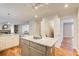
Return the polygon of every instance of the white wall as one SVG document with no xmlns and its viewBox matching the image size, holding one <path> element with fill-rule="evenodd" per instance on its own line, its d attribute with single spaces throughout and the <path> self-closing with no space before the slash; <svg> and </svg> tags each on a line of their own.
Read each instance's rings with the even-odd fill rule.
<svg viewBox="0 0 79 59">
<path fill-rule="evenodd" d="M 74 45 L 74 49 L 75 47 L 78 51 L 79 53 L 79 7 L 75 12 L 73 16 L 74 26 L 74 43 L 73 41 Z"/>
<path fill-rule="evenodd" d="M 75 21 L 74 17 L 67 17 L 62 19 L 61 20 L 61 32 L 62 34 L 61 35 L 63 40 L 63 37 L 72 37 L 73 39 L 72 38 L 73 48 L 77 48 L 75 35 L 75 24 L 74 19 Z M 67 24 L 68 25 L 66 28 L 64 26 L 62 25 Z M 70 29 L 71 26 L 69 27 L 68 23 L 69 24 L 72 24 L 72 29 L 71 27 Z M 62 28 L 64 27 L 64 29 Z M 65 33 L 65 31 L 66 31 L 66 32 Z"/>
<path fill-rule="evenodd" d="M 14 24 L 11 24 L 11 34 L 14 34 Z"/>
<path fill-rule="evenodd" d="M 63 39 L 63 32 L 62 28 L 63 28 L 61 23 L 64 22 L 74 22 L 74 30 L 73 37 L 74 35 L 73 40 L 74 38 L 73 43 L 73 47 L 76 48 L 78 47 L 78 43 L 76 42 L 78 42 L 77 37 L 76 33 L 77 35 L 76 27 L 77 29 L 77 25 L 76 24 L 78 23 L 75 22 L 76 18 L 74 13 L 74 16 L 70 15 L 73 17 L 69 17 L 69 16 L 63 19 L 57 16 L 53 17 L 52 18 L 52 19 L 54 23 L 54 35 L 55 37 L 53 38 L 58 39 L 58 41 L 56 45 L 56 47 L 60 47 L 62 39 Z M 52 23 L 52 22 L 51 21 L 51 23 Z"/>
<path fill-rule="evenodd" d="M 52 35 L 54 32 L 54 23 L 53 19 L 51 20 L 52 19 L 48 19 L 44 18 L 43 20 L 42 18 L 41 25 L 41 35 L 44 36 L 52 37 Z"/>
<path fill-rule="evenodd" d="M 55 35 L 54 39 L 58 39 L 58 40 L 55 46 L 58 47 L 60 47 L 61 41 L 62 41 L 61 34 L 60 22 L 60 18 L 57 16 L 55 16 L 54 19 L 54 24 L 55 22 L 54 29 L 54 35 Z"/>
<path fill-rule="evenodd" d="M 76 27 L 77 30 L 77 34 L 76 32 L 77 36 L 77 45 L 79 50 L 79 9 L 78 7 L 77 14 L 77 18 L 76 23 L 77 29 Z"/>
<path fill-rule="evenodd" d="M 48 36 L 48 33 L 50 38 L 51 32 L 52 31 L 54 31 L 54 39 L 58 39 L 59 40 L 56 45 L 56 47 L 59 47 L 60 46 L 61 36 L 60 23 L 60 19 L 57 15 L 53 15 L 55 16 L 52 16 L 48 18 L 44 18 L 41 23 L 41 28 L 42 34 L 44 37 L 46 33 Z"/>
<path fill-rule="evenodd" d="M 31 19 L 29 22 L 29 29 L 30 35 L 34 35 L 34 19 Z"/>
<path fill-rule="evenodd" d="M 78 16 L 77 18 L 78 14 L 77 11 L 74 15 L 73 20 L 74 18 L 74 48 L 79 49 L 79 47 L 78 42 L 79 44 L 78 39 L 78 20 L 77 22 L 78 18 Z"/>
<path fill-rule="evenodd" d="M 24 31 L 27 31 L 25 30 L 29 31 L 30 36 L 31 35 L 34 35 L 34 20 L 32 19 L 26 22 L 27 23 L 21 24 L 19 26 L 19 34 L 24 34 Z M 28 28 L 27 29 L 27 27 L 28 27 Z"/>
</svg>

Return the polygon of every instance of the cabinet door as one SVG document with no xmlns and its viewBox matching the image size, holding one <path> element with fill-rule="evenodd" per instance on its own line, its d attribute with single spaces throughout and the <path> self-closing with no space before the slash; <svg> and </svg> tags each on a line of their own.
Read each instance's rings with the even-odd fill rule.
<svg viewBox="0 0 79 59">
<path fill-rule="evenodd" d="M 30 48 L 30 56 L 43 56 L 44 54 L 42 52 L 31 47 Z"/>
<path fill-rule="evenodd" d="M 21 46 L 21 55 L 24 56 L 29 56 L 29 45 L 22 43 L 21 44 L 20 48 Z"/>
<path fill-rule="evenodd" d="M 5 48 L 5 39 L 1 38 L 0 39 L 0 51 L 4 50 Z"/>
<path fill-rule="evenodd" d="M 31 43 L 27 40 L 23 39 L 21 39 L 20 41 L 22 44 L 22 42 L 28 45 Z"/>
<path fill-rule="evenodd" d="M 46 50 L 45 46 L 32 42 L 30 42 L 30 46 L 34 48 L 43 52 L 47 51 Z"/>
<path fill-rule="evenodd" d="M 16 35 L 12 36 L 7 36 L 5 42 L 6 40 L 6 48 L 15 47 L 13 46 L 18 46 L 19 44 L 19 36 L 14 36 Z M 5 39 L 5 38 L 4 37 L 4 39 Z"/>
<path fill-rule="evenodd" d="M 14 46 L 19 46 L 19 38 L 12 38 L 13 42 L 12 40 L 12 43 Z"/>
<path fill-rule="evenodd" d="M 4 48 L 9 48 L 14 46 L 13 43 L 13 39 L 12 41 L 11 36 L 7 36 L 6 39 L 4 37 L 5 41 L 5 45 L 6 47 Z"/>
</svg>

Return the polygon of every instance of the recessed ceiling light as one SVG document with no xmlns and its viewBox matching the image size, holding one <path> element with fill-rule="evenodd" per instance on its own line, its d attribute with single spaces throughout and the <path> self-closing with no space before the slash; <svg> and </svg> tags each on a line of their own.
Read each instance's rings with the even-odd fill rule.
<svg viewBox="0 0 79 59">
<path fill-rule="evenodd" d="M 10 24 L 10 22 L 6 23 L 9 24 Z"/>
<path fill-rule="evenodd" d="M 33 8 L 35 8 L 36 11 L 38 8 L 37 6 Z"/>
<path fill-rule="evenodd" d="M 43 7 L 41 6 L 45 6 L 41 4 L 40 6 Z"/>
<path fill-rule="evenodd" d="M 44 3 L 47 5 L 48 5 L 48 3 Z"/>
<path fill-rule="evenodd" d="M 39 15 L 35 15 L 35 18 L 39 17 L 37 16 Z"/>
<path fill-rule="evenodd" d="M 65 8 L 69 6 L 70 5 L 66 4 L 64 6 Z"/>
</svg>

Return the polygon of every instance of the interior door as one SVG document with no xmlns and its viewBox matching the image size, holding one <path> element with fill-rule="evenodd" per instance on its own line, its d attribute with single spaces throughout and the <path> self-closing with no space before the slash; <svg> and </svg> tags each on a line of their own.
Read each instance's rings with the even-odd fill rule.
<svg viewBox="0 0 79 59">
<path fill-rule="evenodd" d="M 63 26 L 63 37 L 73 37 L 73 23 L 71 22 L 67 23 L 64 23 Z"/>
<path fill-rule="evenodd" d="M 63 22 L 63 29 L 62 27 L 63 31 L 63 40 L 66 39 L 72 39 L 72 48 L 74 44 L 73 42 L 74 40 L 73 41 L 74 35 L 74 23 L 72 22 Z"/>
</svg>

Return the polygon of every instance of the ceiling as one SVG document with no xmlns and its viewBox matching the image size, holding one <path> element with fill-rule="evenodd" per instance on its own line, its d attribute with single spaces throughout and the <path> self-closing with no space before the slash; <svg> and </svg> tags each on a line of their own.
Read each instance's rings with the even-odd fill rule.
<svg viewBox="0 0 79 59">
<path fill-rule="evenodd" d="M 23 23 L 30 19 L 34 18 L 35 13 L 36 14 L 41 17 L 44 16 L 48 16 L 53 14 L 57 14 L 56 13 L 60 15 L 67 15 L 75 11 L 77 7 L 78 9 L 79 5 L 79 4 L 75 3 L 77 4 L 69 4 L 69 7 L 68 8 L 64 8 L 64 5 L 66 4 L 62 3 L 64 4 L 60 3 L 56 3 L 42 4 L 44 5 L 40 7 L 36 10 L 35 11 L 34 6 L 37 6 L 33 3 L 25 3 L 27 4 L 23 3 L 0 3 L 0 22 L 5 22 L 6 21 L 19 23 Z"/>
</svg>

